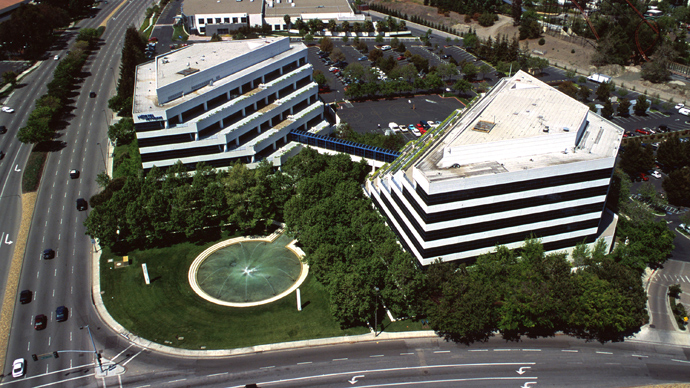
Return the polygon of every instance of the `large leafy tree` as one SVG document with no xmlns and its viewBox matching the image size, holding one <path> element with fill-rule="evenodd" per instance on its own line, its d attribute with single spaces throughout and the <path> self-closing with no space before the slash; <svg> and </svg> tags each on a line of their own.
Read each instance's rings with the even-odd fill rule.
<svg viewBox="0 0 690 388">
<path fill-rule="evenodd" d="M 636 139 L 633 139 L 626 144 L 625 149 L 621 157 L 620 164 L 621 169 L 625 172 L 632 178 L 636 176 L 641 172 L 645 172 L 652 168 L 654 163 L 654 157 L 653 152 L 650 147 L 642 147 L 640 141 Z"/>
</svg>

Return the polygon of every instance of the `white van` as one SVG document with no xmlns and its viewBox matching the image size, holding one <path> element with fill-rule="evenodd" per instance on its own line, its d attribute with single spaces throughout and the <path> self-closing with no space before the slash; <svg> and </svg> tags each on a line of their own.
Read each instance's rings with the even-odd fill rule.
<svg viewBox="0 0 690 388">
<path fill-rule="evenodd" d="M 686 108 L 680 108 L 678 112 L 683 115 L 688 116 L 690 116 L 690 109 Z"/>
<path fill-rule="evenodd" d="M 384 51 L 391 50 L 392 47 L 389 45 L 385 45 L 381 47 L 381 50 Z"/>
<path fill-rule="evenodd" d="M 390 129 L 396 132 L 399 131 L 399 125 L 394 122 L 390 122 L 388 125 Z"/>
</svg>

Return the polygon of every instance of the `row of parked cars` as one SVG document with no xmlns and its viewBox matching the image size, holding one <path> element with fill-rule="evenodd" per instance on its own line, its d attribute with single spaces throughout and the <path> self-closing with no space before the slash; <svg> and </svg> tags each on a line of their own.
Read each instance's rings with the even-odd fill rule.
<svg viewBox="0 0 690 388">
<path fill-rule="evenodd" d="M 419 137 L 431 128 L 433 128 L 441 124 L 439 121 L 421 121 L 416 124 L 411 124 L 407 126 L 403 125 L 399 125 L 394 122 L 390 122 L 388 125 L 391 130 L 395 132 L 406 132 L 410 131 L 412 133 L 416 136 Z"/>
</svg>

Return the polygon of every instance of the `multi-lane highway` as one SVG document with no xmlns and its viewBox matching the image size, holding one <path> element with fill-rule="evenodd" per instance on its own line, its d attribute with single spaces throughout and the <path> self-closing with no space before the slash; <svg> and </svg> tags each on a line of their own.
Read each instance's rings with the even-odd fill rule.
<svg viewBox="0 0 690 388">
<path fill-rule="evenodd" d="M 102 326 L 92 308 L 90 276 L 91 264 L 91 239 L 84 234 L 83 222 L 87 214 L 76 209 L 76 198 L 88 198 L 98 190 L 93 178 L 105 169 L 105 153 L 107 149 L 107 125 L 111 119 L 111 113 L 107 109 L 107 100 L 112 94 L 119 69 L 119 58 L 125 30 L 131 24 L 135 24 L 143 18 L 143 11 L 152 3 L 148 0 L 114 1 L 103 5 L 97 18 L 83 20 L 78 26 L 65 32 L 69 46 L 80 28 L 88 27 L 95 28 L 108 17 L 108 24 L 100 46 L 90 57 L 82 70 L 86 76 L 70 102 L 74 108 L 68 117 L 69 125 L 58 133 L 56 150 L 49 153 L 39 191 L 37 195 L 18 289 L 33 291 L 33 300 L 27 304 L 16 302 L 3 373 L 8 376 L 15 357 L 27 359 L 27 377 L 37 377 L 19 386 L 36 386 L 93 374 L 93 367 L 85 374 L 69 372 L 69 368 L 93 362 L 93 346 L 86 329 L 80 329 L 88 324 L 102 349 Z M 22 81 L 22 85 L 4 102 L 16 110 L 15 114 L 3 116 L 0 123 L 8 127 L 8 133 L 0 136 L 1 147 L 7 154 L 0 165 L 2 188 L 0 208 L 2 231 L 9 241 L 16 239 L 21 214 L 20 187 L 21 167 L 25 164 L 30 147 L 17 142 L 16 132 L 25 122 L 37 98 L 43 94 L 58 62 L 52 59 L 57 53 L 63 58 L 66 50 L 48 53 L 48 59 Z M 6 245 L 4 238 L 0 249 L 3 265 L 8 266 L 13 253 L 13 245 Z M 37 332 L 33 326 L 34 319 L 39 313 L 47 316 L 46 328 Z M 64 322 L 56 322 L 56 310 L 57 306 L 67 306 L 69 318 Z M 55 257 L 49 260 L 42 260 L 41 253 L 48 248 L 55 250 Z M 81 173 L 79 179 L 70 179 L 69 169 L 79 169 Z M 32 354 L 38 355 L 39 361 L 32 361 Z M 90 92 L 96 92 L 95 98 L 90 97 Z M 59 358 L 51 356 L 57 350 Z M 54 373 L 60 370 L 68 370 L 66 373 Z"/>
</svg>

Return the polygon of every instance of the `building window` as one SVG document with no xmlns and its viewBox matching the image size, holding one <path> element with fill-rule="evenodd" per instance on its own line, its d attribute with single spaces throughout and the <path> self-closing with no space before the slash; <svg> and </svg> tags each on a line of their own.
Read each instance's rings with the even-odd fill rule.
<svg viewBox="0 0 690 388">
<path fill-rule="evenodd" d="M 247 17 L 241 17 L 241 23 L 246 23 L 247 21 Z"/>
<path fill-rule="evenodd" d="M 283 30 L 287 30 L 287 28 L 288 30 L 287 25 L 283 25 L 282 29 L 283 27 Z"/>
<path fill-rule="evenodd" d="M 199 30 L 200 33 L 203 34 L 204 34 L 206 30 L 205 31 L 205 27 L 200 27 Z"/>
<path fill-rule="evenodd" d="M 231 18 L 228 17 L 224 18 L 224 22 L 225 24 L 229 24 L 230 23 L 230 19 Z"/>
<path fill-rule="evenodd" d="M 236 23 L 234 24 L 238 23 L 238 19 L 237 17 L 233 17 L 232 22 L 232 23 Z"/>
<path fill-rule="evenodd" d="M 204 23 L 204 19 L 203 18 L 199 18 L 198 20 L 198 24 L 201 25 L 205 24 Z"/>
<path fill-rule="evenodd" d="M 213 18 L 207 18 L 207 24 L 213 24 Z"/>
<path fill-rule="evenodd" d="M 220 24 L 221 22 L 221 18 L 216 18 L 215 20 L 216 24 Z"/>
<path fill-rule="evenodd" d="M 279 31 L 281 29 L 280 26 L 281 25 L 275 25 L 274 28 L 275 31 Z"/>
</svg>

